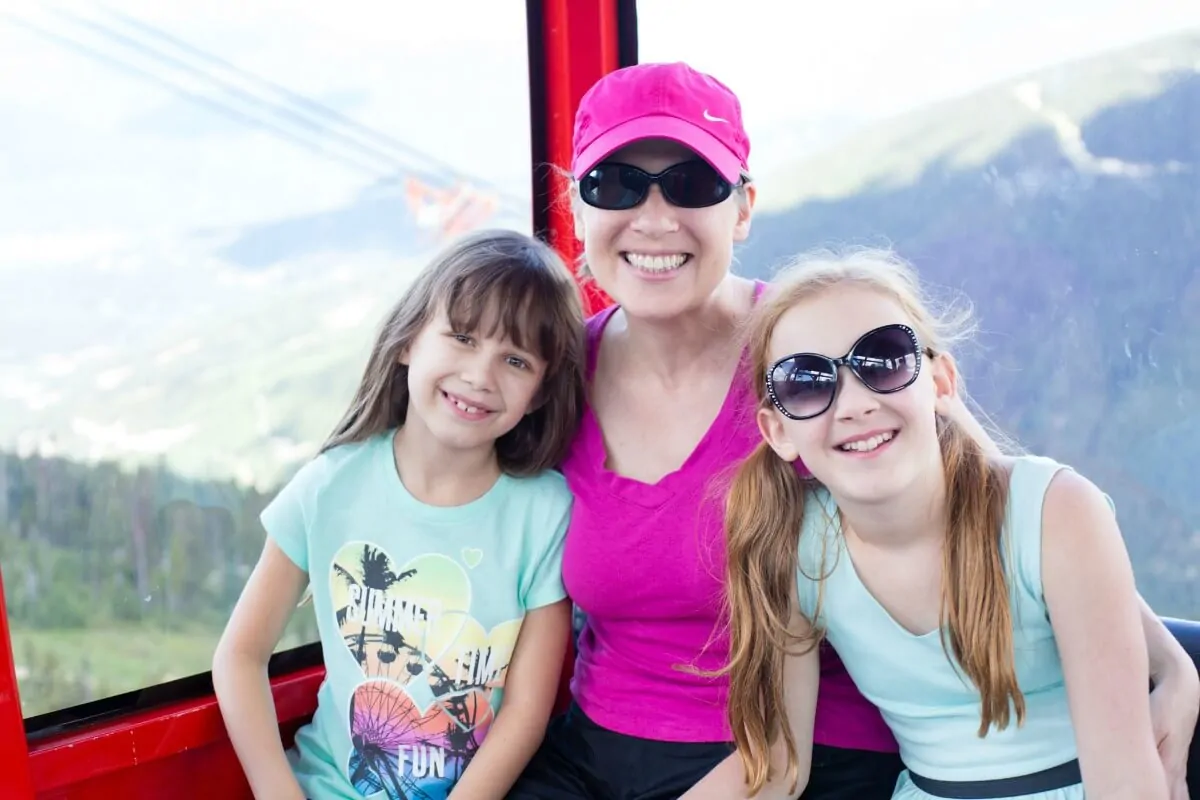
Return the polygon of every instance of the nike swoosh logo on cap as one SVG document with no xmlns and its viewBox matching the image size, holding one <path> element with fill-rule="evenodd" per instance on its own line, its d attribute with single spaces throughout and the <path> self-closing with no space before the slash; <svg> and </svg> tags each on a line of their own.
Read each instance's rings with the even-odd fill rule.
<svg viewBox="0 0 1200 800">
<path fill-rule="evenodd" d="M 706 108 L 703 112 L 703 116 L 707 121 L 714 122 L 728 123 L 728 120 L 718 117 L 711 115 L 709 111 Z"/>
</svg>

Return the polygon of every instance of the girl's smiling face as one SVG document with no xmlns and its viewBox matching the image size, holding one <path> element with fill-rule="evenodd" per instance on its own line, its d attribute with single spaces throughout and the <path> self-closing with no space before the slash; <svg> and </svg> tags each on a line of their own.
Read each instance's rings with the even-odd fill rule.
<svg viewBox="0 0 1200 800">
<path fill-rule="evenodd" d="M 923 478 L 927 466 L 940 460 L 936 415 L 945 411 L 955 389 L 953 366 L 941 358 L 924 355 L 913 362 L 918 372 L 909 386 L 887 394 L 870 390 L 846 365 L 838 368 L 833 399 L 827 410 L 809 419 L 791 420 L 770 403 L 758 411 L 758 422 L 765 438 L 782 458 L 802 461 L 807 470 L 840 501 L 885 502 L 916 485 Z M 796 353 L 813 353 L 836 359 L 843 357 L 867 331 L 898 323 L 916 329 L 920 340 L 920 329 L 898 301 L 869 286 L 847 282 L 816 292 L 784 311 L 770 335 L 768 363 Z"/>
</svg>

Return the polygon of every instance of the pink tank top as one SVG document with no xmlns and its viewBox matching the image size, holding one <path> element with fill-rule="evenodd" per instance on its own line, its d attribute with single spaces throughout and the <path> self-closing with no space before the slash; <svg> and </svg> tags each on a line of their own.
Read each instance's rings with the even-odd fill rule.
<svg viewBox="0 0 1200 800">
<path fill-rule="evenodd" d="M 573 601 L 588 615 L 580 636 L 571 690 L 575 700 L 586 715 L 601 726 L 623 734 L 660 741 L 723 742 L 732 740 L 726 717 L 727 680 L 694 674 L 691 669 L 710 671 L 724 665 L 728 655 L 728 636 L 718 629 L 723 578 L 724 545 L 721 490 L 737 467 L 761 440 L 753 415 L 755 400 L 743 370 L 734 381 L 714 422 L 681 468 L 651 485 L 609 471 L 602 433 L 590 408 L 585 409 L 582 427 L 562 468 L 575 500 L 565 547 L 562 576 Z M 814 741 L 828 746 L 894 752 L 898 747 L 878 711 L 857 690 L 834 652 L 824 645 Z M 616 309 L 614 305 L 588 320 L 588 380 L 592 378 L 602 331 Z M 764 286 L 756 285 L 756 299 Z"/>
</svg>

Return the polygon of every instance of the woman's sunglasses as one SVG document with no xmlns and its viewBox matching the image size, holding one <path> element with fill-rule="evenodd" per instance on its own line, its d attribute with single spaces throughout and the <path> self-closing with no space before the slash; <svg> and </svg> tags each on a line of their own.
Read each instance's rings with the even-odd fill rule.
<svg viewBox="0 0 1200 800">
<path fill-rule="evenodd" d="M 902 324 L 891 324 L 868 331 L 856 341 L 847 354 L 840 358 L 830 358 L 816 353 L 796 353 L 778 360 L 767 369 L 765 377 L 768 394 L 775 407 L 791 420 L 804 420 L 819 416 L 830 408 L 836 395 L 840 367 L 845 366 L 871 391 L 882 394 L 894 393 L 911 385 L 919 375 L 923 353 L 933 357 L 932 350 L 921 348 L 914 330 Z"/>
<path fill-rule="evenodd" d="M 579 181 L 580 196 L 586 204 L 605 210 L 625 210 L 634 208 L 645 201 L 652 185 L 658 184 L 665 199 L 674 206 L 693 209 L 712 206 L 727 200 L 735 186 L 720 175 L 713 167 L 703 160 L 691 160 L 674 165 L 658 173 L 653 174 L 631 165 L 612 162 L 602 162 L 586 173 Z"/>
</svg>

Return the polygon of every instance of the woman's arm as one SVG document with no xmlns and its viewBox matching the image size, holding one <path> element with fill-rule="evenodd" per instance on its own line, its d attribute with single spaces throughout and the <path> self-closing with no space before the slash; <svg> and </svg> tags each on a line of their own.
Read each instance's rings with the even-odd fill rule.
<svg viewBox="0 0 1200 800">
<path fill-rule="evenodd" d="M 1150 676 L 1154 684 L 1150 697 L 1150 710 L 1157 747 L 1166 772 L 1172 800 L 1187 800 L 1186 775 L 1189 750 L 1200 713 L 1200 675 L 1191 658 L 1154 612 L 1139 595 L 1142 620 L 1150 655 Z"/>
<path fill-rule="evenodd" d="M 1196 666 L 1187 652 L 1171 633 L 1145 600 L 1139 595 L 1139 607 L 1150 659 L 1150 678 L 1157 687 L 1174 680 L 1180 680 L 1181 688 L 1196 689 L 1200 684 Z"/>
<path fill-rule="evenodd" d="M 556 699 L 561 671 L 571 631 L 572 606 L 566 599 L 527 612 L 505 679 L 502 705 L 479 749 L 450 795 L 450 800 L 502 800 L 541 744 Z"/>
<path fill-rule="evenodd" d="M 1165 773 L 1156 751 L 1146 694 L 1149 681 L 1149 668 L 1145 636 L 1130 562 L 1114 517 L 1103 494 L 1087 480 L 1066 469 L 1054 478 L 1047 493 L 1043 511 L 1042 560 L 1043 589 L 1061 658 L 1083 780 L 1089 800 L 1167 800 Z"/>
<path fill-rule="evenodd" d="M 738 753 L 733 752 L 678 800 L 769 800 L 794 800 L 803 792 L 809 779 L 819 675 L 819 648 L 813 644 L 803 655 L 789 654 L 785 659 L 783 668 L 785 719 L 791 730 L 798 756 L 798 772 L 795 790 L 791 792 L 786 777 L 786 744 L 780 735 L 773 745 L 771 778 L 758 794 L 748 795 L 743 764 Z M 811 628 L 810 622 L 798 611 L 794 597 L 789 629 L 794 636 L 809 636 Z"/>
<path fill-rule="evenodd" d="M 308 576 L 282 552 L 272 539 L 268 538 L 260 558 L 239 599 L 214 654 L 212 676 L 214 688 L 229 736 L 255 797 L 261 800 L 304 800 L 304 795 L 287 762 L 278 727 L 277 718 L 267 675 L 267 663 L 308 581 Z"/>
</svg>

